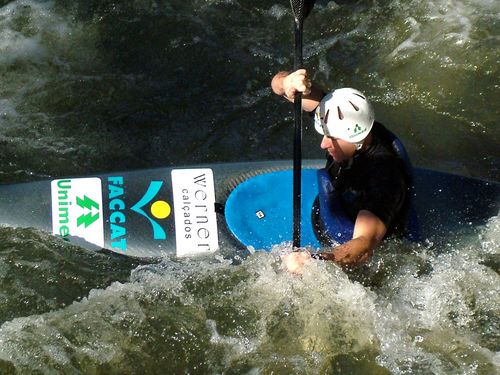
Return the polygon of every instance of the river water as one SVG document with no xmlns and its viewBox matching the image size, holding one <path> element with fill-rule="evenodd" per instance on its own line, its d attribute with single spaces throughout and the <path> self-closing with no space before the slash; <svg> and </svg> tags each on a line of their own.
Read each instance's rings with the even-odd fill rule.
<svg viewBox="0 0 500 375">
<path fill-rule="evenodd" d="M 442 242 L 426 239 L 416 245 L 393 240 L 384 244 L 367 265 L 346 273 L 330 263 L 310 262 L 301 278 L 284 271 L 279 255 L 292 250 L 285 245 L 239 259 L 220 255 L 193 259 L 164 258 L 154 263 L 90 252 L 29 228 L 0 227 L 0 374 L 492 374 L 500 371 L 500 219 L 495 215 L 484 226 L 467 228 Z M 293 25 L 288 2 L 248 0 L 0 1 L 0 183 L 11 183 L 63 176 L 196 163 L 255 160 L 288 159 L 292 156 L 293 119 L 290 106 L 271 94 L 269 86 L 273 73 L 293 66 Z M 319 1 L 304 25 L 304 62 L 315 82 L 327 89 L 343 86 L 357 87 L 372 99 L 378 119 L 402 138 L 416 166 L 499 181 L 499 72 L 500 4 L 493 0 L 395 0 L 361 1 Z M 304 157 L 321 158 L 319 138 L 306 119 Z M 225 247 L 223 255 L 237 250 Z"/>
</svg>

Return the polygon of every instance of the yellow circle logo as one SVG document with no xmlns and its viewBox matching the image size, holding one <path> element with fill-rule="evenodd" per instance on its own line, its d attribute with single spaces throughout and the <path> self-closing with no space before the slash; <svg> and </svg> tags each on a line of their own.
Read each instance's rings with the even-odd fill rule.
<svg viewBox="0 0 500 375">
<path fill-rule="evenodd" d="M 151 213 L 155 218 L 160 219 L 164 219 L 168 217 L 171 213 L 171 208 L 169 204 L 167 202 L 159 200 L 159 201 L 154 202 L 151 207 Z"/>
</svg>

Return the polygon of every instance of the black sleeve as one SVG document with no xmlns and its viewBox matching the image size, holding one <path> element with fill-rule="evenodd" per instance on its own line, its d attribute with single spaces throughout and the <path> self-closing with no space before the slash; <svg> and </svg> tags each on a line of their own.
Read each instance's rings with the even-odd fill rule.
<svg viewBox="0 0 500 375">
<path fill-rule="evenodd" d="M 383 221 L 389 232 L 392 230 L 396 219 L 401 216 L 407 196 L 408 187 L 403 168 L 399 163 L 395 163 L 394 160 L 382 163 L 373 167 L 374 173 L 369 176 L 368 187 L 362 209 L 370 211 Z"/>
</svg>

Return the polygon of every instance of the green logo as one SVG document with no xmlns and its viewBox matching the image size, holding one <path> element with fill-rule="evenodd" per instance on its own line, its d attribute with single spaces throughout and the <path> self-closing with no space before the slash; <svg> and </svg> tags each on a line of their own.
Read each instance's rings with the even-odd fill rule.
<svg viewBox="0 0 500 375">
<path fill-rule="evenodd" d="M 368 129 L 364 128 L 363 128 L 358 124 L 357 123 L 352 131 L 352 134 L 348 137 L 351 138 L 352 138 L 366 131 Z"/>
<path fill-rule="evenodd" d="M 99 219 L 99 208 L 99 204 L 85 195 L 84 195 L 83 199 L 79 197 L 76 197 L 76 201 L 77 205 L 83 209 L 87 209 L 89 212 L 85 214 L 80 215 L 77 219 L 77 225 L 78 227 L 82 225 L 86 228 Z M 98 212 L 95 214 L 93 214 L 92 210 L 94 207 Z"/>
</svg>

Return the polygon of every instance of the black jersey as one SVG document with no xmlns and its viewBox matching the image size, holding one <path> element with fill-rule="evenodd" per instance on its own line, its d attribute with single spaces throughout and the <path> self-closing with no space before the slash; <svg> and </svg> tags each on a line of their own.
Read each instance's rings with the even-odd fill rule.
<svg viewBox="0 0 500 375">
<path fill-rule="evenodd" d="M 411 180 L 411 172 L 407 170 L 406 162 L 396 153 L 392 146 L 392 139 L 389 132 L 379 123 L 375 122 L 372 129 L 372 142 L 367 149 L 357 153 L 350 161 L 341 163 L 336 162 L 329 156 L 327 163 L 327 168 L 336 190 L 340 196 L 341 203 L 347 215 L 351 220 L 355 221 L 359 211 L 364 210 L 370 211 L 383 221 L 387 229 L 387 235 L 404 229 L 409 204 Z"/>
</svg>

